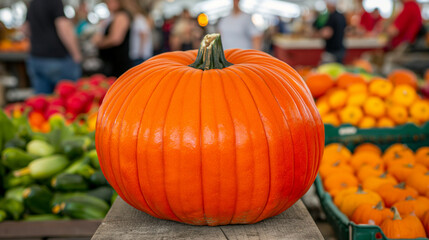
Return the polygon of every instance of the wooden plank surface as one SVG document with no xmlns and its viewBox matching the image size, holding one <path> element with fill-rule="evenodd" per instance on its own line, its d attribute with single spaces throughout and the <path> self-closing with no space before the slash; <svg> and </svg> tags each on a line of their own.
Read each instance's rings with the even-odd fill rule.
<svg viewBox="0 0 429 240">
<path fill-rule="evenodd" d="M 12 239 L 17 238 L 21 239 L 32 238 L 79 238 L 91 237 L 95 232 L 101 223 L 101 220 L 61 220 L 57 221 L 51 221 L 29 222 L 19 221 L 21 222 L 12 221 L 8 221 L 0 223 L 0 239 Z"/>
<path fill-rule="evenodd" d="M 162 220 L 156 218 L 137 210 L 125 203 L 122 199 L 118 198 L 111 209 L 103 222 L 97 230 L 92 240 L 119 239 L 127 240 L 150 239 L 202 239 L 206 240 L 215 239 L 243 240 L 248 239 L 265 239 L 269 240 L 282 239 L 323 239 L 322 235 L 302 202 L 298 202 L 282 214 L 255 224 L 247 225 L 233 225 L 212 227 L 206 226 L 193 226 L 172 221 Z"/>
</svg>

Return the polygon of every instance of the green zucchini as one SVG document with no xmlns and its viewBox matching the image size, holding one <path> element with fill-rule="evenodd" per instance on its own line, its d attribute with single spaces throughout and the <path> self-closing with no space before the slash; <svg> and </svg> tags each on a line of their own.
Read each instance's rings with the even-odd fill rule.
<svg viewBox="0 0 429 240">
<path fill-rule="evenodd" d="M 80 137 L 76 137 L 69 139 L 64 140 L 61 145 L 62 147 L 62 151 L 66 157 L 67 156 L 70 159 L 75 159 L 83 156 L 83 155 L 87 149 L 87 148 L 90 144 L 91 140 L 87 137 L 83 137 L 79 136 Z"/>
<path fill-rule="evenodd" d="M 87 195 L 87 193 L 83 192 L 78 192 L 62 193 L 56 192 L 58 193 L 55 193 L 52 199 L 51 204 L 52 209 L 54 206 L 59 204 L 67 200 L 68 199 L 75 197 L 86 197 Z"/>
<path fill-rule="evenodd" d="M 5 198 L 1 200 L 0 201 L 0 210 L 2 210 L 6 212 L 13 220 L 19 220 L 24 211 L 24 207 L 23 203 L 11 198 Z"/>
<path fill-rule="evenodd" d="M 60 220 L 61 218 L 61 217 L 57 215 L 51 214 L 40 214 L 36 215 L 27 215 L 22 219 L 25 221 L 43 221 Z"/>
<path fill-rule="evenodd" d="M 35 180 L 29 175 L 25 175 L 16 177 L 13 173 L 9 173 L 4 179 L 4 188 L 7 189 L 14 188 L 19 186 L 24 187 L 26 187 L 34 183 Z"/>
<path fill-rule="evenodd" d="M 25 187 L 15 187 L 17 188 L 12 188 L 7 190 L 5 194 L 5 198 L 12 199 L 14 199 L 20 202 L 23 202 L 23 193 L 25 189 Z"/>
<path fill-rule="evenodd" d="M 34 185 L 24 190 L 23 194 L 25 207 L 26 206 L 32 213 L 39 214 L 50 213 L 51 207 L 51 201 L 53 197 L 53 195 L 51 191 L 49 191 L 47 187 L 43 186 Z"/>
<path fill-rule="evenodd" d="M 85 180 L 81 175 L 75 174 L 66 173 L 62 173 L 52 179 L 51 184 L 51 185 L 55 190 L 60 191 L 84 191 L 88 189 L 88 186 Z"/>
<path fill-rule="evenodd" d="M 88 195 L 93 196 L 105 201 L 106 202 L 110 202 L 111 199 L 113 195 L 114 191 L 110 186 L 104 186 L 88 191 L 87 193 Z"/>
<path fill-rule="evenodd" d="M 12 170 L 15 170 L 26 167 L 27 165 L 35 159 L 35 157 L 18 148 L 6 148 L 2 153 L 2 164 Z"/>
<path fill-rule="evenodd" d="M 52 155 L 54 156 L 45 157 L 34 160 L 25 168 L 15 171 L 14 174 L 16 177 L 30 174 L 34 179 L 44 179 L 49 178 L 57 174 L 63 170 L 69 163 L 68 159 L 64 156 L 60 155 Z"/>
<path fill-rule="evenodd" d="M 25 150 L 27 142 L 26 144 L 26 141 L 24 139 L 17 136 L 15 136 L 15 137 L 5 143 L 4 148 L 17 148 Z"/>
<path fill-rule="evenodd" d="M 97 170 L 90 176 L 89 181 L 89 182 L 93 187 L 108 186 L 109 184 L 106 179 L 104 175 L 101 170 Z"/>
<path fill-rule="evenodd" d="M 65 173 L 78 174 L 88 179 L 95 171 L 89 164 L 90 160 L 88 157 L 84 157 L 72 163 L 69 167 L 64 170 Z"/>
<path fill-rule="evenodd" d="M 109 207 L 107 203 L 95 197 L 91 196 L 83 196 L 81 197 L 73 197 L 68 199 L 63 202 L 54 206 L 52 210 L 54 214 L 62 214 L 70 217 L 76 219 L 100 219 L 104 218 L 108 211 Z"/>
<path fill-rule="evenodd" d="M 27 152 L 33 155 L 41 157 L 46 157 L 54 154 L 55 150 L 55 148 L 51 145 L 45 141 L 36 139 L 31 141 L 27 144 Z"/>
</svg>

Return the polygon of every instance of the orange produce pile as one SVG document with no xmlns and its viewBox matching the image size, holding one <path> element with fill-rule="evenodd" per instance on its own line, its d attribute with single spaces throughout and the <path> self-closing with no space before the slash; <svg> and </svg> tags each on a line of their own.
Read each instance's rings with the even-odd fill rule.
<svg viewBox="0 0 429 240">
<path fill-rule="evenodd" d="M 379 225 L 388 238 L 423 238 L 429 236 L 429 147 L 421 147 L 415 153 L 404 144 L 393 144 L 383 153 L 376 145 L 365 143 L 358 146 L 353 153 L 340 144 L 335 143 L 326 146 L 319 173 L 326 191 L 332 196 L 334 203 L 349 219 L 357 224 Z"/>
<path fill-rule="evenodd" d="M 417 93 L 416 88 L 416 80 L 415 75 L 405 70 L 397 70 L 390 75 L 388 79 L 377 77 L 372 78 L 369 82 L 365 81 L 361 76 L 350 73 L 343 73 L 334 81 L 328 74 L 310 74 L 306 77 L 306 81 L 314 97 L 317 98 L 316 104 L 324 123 L 336 126 L 343 124 L 350 124 L 362 128 L 385 127 L 393 127 L 409 122 L 419 125 L 429 121 L 429 101 L 420 97 Z"/>
</svg>

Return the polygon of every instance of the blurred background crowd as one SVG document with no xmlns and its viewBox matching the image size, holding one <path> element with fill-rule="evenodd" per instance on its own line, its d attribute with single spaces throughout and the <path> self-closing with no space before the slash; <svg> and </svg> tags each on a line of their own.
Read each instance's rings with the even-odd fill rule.
<svg viewBox="0 0 429 240">
<path fill-rule="evenodd" d="M 295 67 L 306 66 L 316 66 L 321 63 L 330 62 L 347 63 L 364 56 L 373 60 L 381 70 L 391 67 L 390 53 L 409 51 L 416 51 L 420 54 L 428 54 L 429 36 L 428 32 L 429 10 L 429 1 L 422 0 L 229 0 L 44 0 L 1 0 L 0 5 L 0 75 L 6 87 L 20 86 L 37 93 L 50 93 L 60 79 L 74 79 L 100 72 L 108 76 L 119 76 L 128 69 L 143 62 L 156 54 L 171 51 L 197 49 L 205 33 L 221 32 L 224 48 L 258 49 L 278 57 Z M 415 68 L 426 69 L 428 63 L 413 57 L 407 64 Z M 10 101 L 17 100 L 27 93 L 10 91 Z"/>
</svg>

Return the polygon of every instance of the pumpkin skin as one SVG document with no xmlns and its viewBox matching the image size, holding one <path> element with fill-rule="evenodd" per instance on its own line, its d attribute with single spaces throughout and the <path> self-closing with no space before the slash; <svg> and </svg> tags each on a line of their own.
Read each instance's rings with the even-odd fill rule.
<svg viewBox="0 0 429 240">
<path fill-rule="evenodd" d="M 424 173 L 420 172 L 416 172 L 412 174 L 407 178 L 406 182 L 409 186 L 414 188 L 415 189 L 420 193 L 418 194 L 424 195 L 428 190 L 429 192 L 429 171 Z"/>
<path fill-rule="evenodd" d="M 222 69 L 203 70 L 188 66 L 196 61 L 197 51 L 173 52 L 158 55 L 126 72 L 110 88 L 99 110 L 96 128 L 96 146 L 102 171 L 111 185 L 125 201 L 134 207 L 156 217 L 197 225 L 217 225 L 254 223 L 279 214 L 290 207 L 309 189 L 316 177 L 324 146 L 324 127 L 310 92 L 297 72 L 285 63 L 259 51 L 234 49 L 225 51 L 226 60 L 234 64 Z M 199 55 L 204 57 L 223 58 L 221 44 L 212 43 L 206 45 L 215 49 L 212 55 Z M 204 60 L 202 67 L 206 68 L 210 62 Z"/>
<path fill-rule="evenodd" d="M 398 212 L 402 215 L 408 215 L 413 214 L 419 218 L 419 219 L 423 219 L 423 216 L 426 211 L 429 211 L 429 199 L 425 197 L 418 197 L 415 199 L 410 197 L 406 199 L 398 202 L 393 205 L 393 206 L 397 208 Z"/>
<path fill-rule="evenodd" d="M 337 79 L 337 85 L 339 88 L 343 88 L 345 89 L 349 86 L 355 84 L 366 84 L 366 81 L 360 76 L 356 74 L 346 72 L 346 73 L 341 74 Z"/>
<path fill-rule="evenodd" d="M 362 204 L 358 207 L 356 209 L 353 213 L 351 220 L 357 224 L 361 224 L 380 225 L 385 219 L 389 218 L 393 218 L 394 213 L 387 208 L 383 208 L 382 202 L 380 202 L 376 204 L 377 205 L 366 203 L 368 204 Z"/>
<path fill-rule="evenodd" d="M 417 88 L 417 78 L 415 74 L 411 71 L 406 69 L 399 69 L 394 71 L 389 74 L 388 79 L 390 81 L 395 85 L 400 85 L 404 84 L 410 86 L 415 89 Z"/>
<path fill-rule="evenodd" d="M 392 101 L 394 104 L 403 106 L 408 107 L 412 105 L 417 98 L 418 97 L 416 92 L 415 89 L 407 85 L 399 85 L 394 88 L 392 95 Z"/>
<path fill-rule="evenodd" d="M 385 79 L 377 77 L 376 77 L 372 79 L 369 85 L 369 92 L 373 95 L 377 96 L 384 99 L 385 98 L 389 96 L 393 89 L 393 84 Z"/>
<path fill-rule="evenodd" d="M 368 115 L 377 118 L 382 117 L 385 113 L 386 109 L 385 104 L 382 99 L 372 96 L 367 98 L 363 106 L 364 112 Z"/>
<path fill-rule="evenodd" d="M 379 164 L 375 166 L 367 165 L 362 166 L 357 172 L 357 176 L 360 182 L 364 182 L 366 178 L 375 177 L 379 176 L 383 174 L 384 170 L 381 164 Z"/>
<path fill-rule="evenodd" d="M 344 172 L 339 172 L 341 173 L 337 173 L 327 176 L 324 182 L 324 185 L 327 191 L 333 196 L 334 196 L 340 191 L 346 189 L 350 187 L 357 187 L 358 185 L 358 181 L 356 177 L 353 174 Z"/>
<path fill-rule="evenodd" d="M 323 95 L 336 84 L 330 75 L 326 74 L 312 73 L 307 76 L 305 81 L 313 97 L 315 98 L 319 97 Z"/>
<path fill-rule="evenodd" d="M 429 168 L 429 147 L 422 147 L 418 149 L 415 155 L 416 161 L 416 162 L 421 164 Z"/>
<path fill-rule="evenodd" d="M 412 118 L 419 122 L 424 122 L 429 121 L 429 103 L 426 101 L 417 101 L 411 105 L 410 108 L 410 112 L 411 118 Z"/>
<path fill-rule="evenodd" d="M 364 189 L 366 189 L 374 191 L 378 189 L 381 186 L 385 184 L 392 184 L 394 185 L 398 183 L 396 179 L 390 175 L 386 173 L 384 173 L 379 176 L 376 176 L 370 177 L 364 180 L 363 181 L 362 185 Z"/>
<path fill-rule="evenodd" d="M 370 143 L 362 143 L 355 148 L 354 153 L 357 153 L 362 151 L 369 152 L 373 152 L 380 156 L 382 155 L 382 151 L 381 150 L 377 145 Z"/>
<path fill-rule="evenodd" d="M 418 194 L 418 193 L 415 189 L 408 186 L 403 183 L 398 184 L 396 185 L 389 183 L 382 185 L 374 191 L 380 195 L 384 202 L 386 207 L 390 207 L 394 205 L 396 203 L 400 201 L 404 200 L 408 197 L 417 198 Z"/>
<path fill-rule="evenodd" d="M 399 125 L 401 124 L 405 124 L 408 120 L 408 112 L 406 108 L 402 106 L 398 105 L 394 105 L 392 106 L 387 108 L 387 113 L 390 118 L 397 124 Z"/>
<path fill-rule="evenodd" d="M 413 174 L 420 173 L 424 173 L 428 171 L 428 170 L 424 165 L 416 163 L 417 164 L 408 164 L 396 163 L 398 164 L 393 164 L 388 170 L 389 173 L 396 178 L 399 182 L 403 182 L 406 181 L 409 176 Z"/>
<path fill-rule="evenodd" d="M 344 196 L 342 201 L 339 204 L 339 209 L 349 218 L 351 218 L 353 213 L 357 207 L 358 207 L 362 204 L 368 203 L 374 205 L 382 201 L 381 197 L 376 193 L 368 190 L 364 190 L 357 188 L 359 189 L 355 192 L 350 193 Z"/>
<path fill-rule="evenodd" d="M 360 152 L 356 153 L 352 156 L 350 160 L 350 164 L 356 171 L 360 168 L 365 165 L 369 165 L 373 167 L 379 166 L 383 169 L 384 165 L 381 159 L 377 153 L 371 152 L 367 151 L 369 152 Z"/>
<path fill-rule="evenodd" d="M 372 128 L 376 126 L 376 122 L 377 123 L 375 118 L 368 116 L 364 116 L 359 123 L 358 127 L 361 128 Z"/>
<path fill-rule="evenodd" d="M 337 162 L 333 164 L 321 164 L 320 168 L 319 169 L 319 173 L 322 178 L 323 179 L 327 178 L 330 175 L 337 173 L 348 173 L 353 174 L 354 171 L 352 167 L 345 163 L 340 161 Z"/>
<path fill-rule="evenodd" d="M 424 214 L 422 222 L 426 231 L 426 233 L 429 237 L 429 211 L 428 211 Z"/>
<path fill-rule="evenodd" d="M 341 122 L 344 124 L 348 124 L 357 125 L 360 121 L 363 116 L 363 112 L 362 111 L 359 107 L 355 106 L 347 106 L 341 110 L 339 114 Z"/>
<path fill-rule="evenodd" d="M 388 239 L 408 239 L 421 238 L 425 238 L 426 236 L 425 230 L 420 220 L 415 216 L 411 215 L 405 216 L 402 219 L 396 208 L 392 208 L 394 212 L 394 216 L 392 219 L 388 218 L 379 226 Z"/>
</svg>

